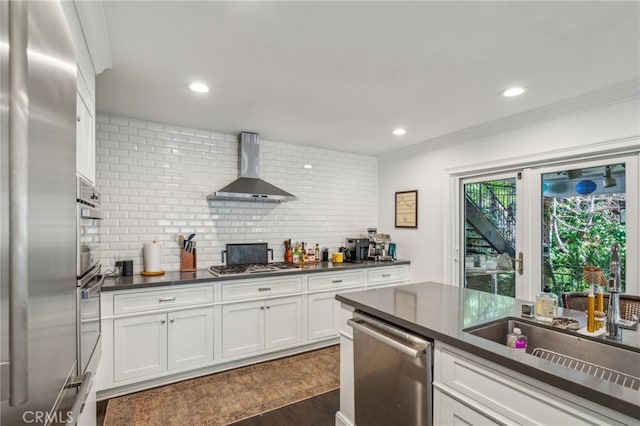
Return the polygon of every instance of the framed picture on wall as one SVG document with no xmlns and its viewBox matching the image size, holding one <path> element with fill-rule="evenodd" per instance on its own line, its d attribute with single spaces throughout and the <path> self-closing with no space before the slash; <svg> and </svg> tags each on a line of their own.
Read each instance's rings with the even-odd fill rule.
<svg viewBox="0 0 640 426">
<path fill-rule="evenodd" d="M 418 224 L 418 190 L 413 190 L 411 191 L 395 192 L 395 228 L 417 228 Z"/>
</svg>

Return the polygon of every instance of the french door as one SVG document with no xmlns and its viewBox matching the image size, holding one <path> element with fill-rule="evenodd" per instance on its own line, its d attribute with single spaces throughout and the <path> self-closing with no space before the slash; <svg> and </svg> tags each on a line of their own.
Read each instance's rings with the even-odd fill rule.
<svg viewBox="0 0 640 426">
<path fill-rule="evenodd" d="M 637 153 L 609 156 L 584 160 L 556 162 L 508 172 L 456 178 L 458 230 L 457 281 L 460 286 L 533 301 L 536 295 L 546 283 L 558 295 L 566 291 L 582 291 L 590 285 L 584 274 L 585 267 L 600 269 L 604 276 L 608 276 L 610 246 L 615 242 L 620 246 L 623 257 L 622 280 L 626 293 L 640 294 L 640 265 L 632 260 L 640 258 L 639 201 L 639 157 Z"/>
<path fill-rule="evenodd" d="M 520 207 L 522 195 L 522 171 L 481 176 L 462 180 L 461 201 L 463 213 L 461 217 L 463 222 L 461 232 L 464 253 L 461 265 L 461 276 L 464 287 L 512 297 L 520 297 L 521 282 L 524 272 L 525 263 L 524 254 L 520 246 L 519 224 L 522 220 L 523 212 Z"/>
</svg>

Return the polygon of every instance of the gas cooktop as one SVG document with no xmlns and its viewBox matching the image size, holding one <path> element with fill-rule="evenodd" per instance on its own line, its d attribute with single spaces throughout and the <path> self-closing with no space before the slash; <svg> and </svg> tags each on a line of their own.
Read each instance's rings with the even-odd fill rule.
<svg viewBox="0 0 640 426">
<path fill-rule="evenodd" d="M 257 264 L 231 265 L 221 265 L 209 267 L 209 272 L 216 276 L 221 276 L 238 275 L 258 273 L 281 272 L 301 270 L 301 267 L 297 265 L 277 262 L 279 263 Z"/>
</svg>

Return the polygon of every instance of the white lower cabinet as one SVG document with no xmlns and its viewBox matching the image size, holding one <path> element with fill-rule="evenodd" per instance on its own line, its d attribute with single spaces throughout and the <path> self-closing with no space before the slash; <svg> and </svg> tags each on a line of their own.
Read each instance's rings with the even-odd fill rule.
<svg viewBox="0 0 640 426">
<path fill-rule="evenodd" d="M 114 381 L 121 381 L 151 375 L 173 369 L 185 367 L 213 360 L 213 308 L 196 309 L 166 313 L 153 314 L 114 320 Z"/>
<path fill-rule="evenodd" d="M 561 425 L 615 425 L 628 424 L 628 418 L 608 408 L 578 397 L 547 384 L 528 377 L 476 356 L 436 341 L 436 348 L 434 352 L 434 425 L 469 424 L 538 424 Z"/>
<path fill-rule="evenodd" d="M 222 309 L 222 358 L 229 358 L 260 351 L 294 344 L 302 341 L 302 296 L 293 296 L 280 298 L 224 305 Z"/>
<path fill-rule="evenodd" d="M 182 368 L 201 363 L 208 362 L 213 360 L 214 335 L 213 330 L 214 321 L 212 308 L 202 308 L 174 312 L 167 314 L 169 323 L 168 332 L 168 356 L 167 365 L 169 370 Z"/>
<path fill-rule="evenodd" d="M 434 413 L 434 425 L 470 425 L 468 426 L 476 425 L 491 426 L 501 424 L 495 422 L 472 409 L 468 406 L 442 392 L 436 390 L 434 393 L 434 405 L 438 408 Z"/>
<path fill-rule="evenodd" d="M 337 302 L 335 299 L 335 292 L 321 293 L 308 295 L 307 314 L 307 336 L 309 340 L 319 339 L 336 336 L 337 334 L 336 330 L 338 325 L 337 314 Z"/>
</svg>

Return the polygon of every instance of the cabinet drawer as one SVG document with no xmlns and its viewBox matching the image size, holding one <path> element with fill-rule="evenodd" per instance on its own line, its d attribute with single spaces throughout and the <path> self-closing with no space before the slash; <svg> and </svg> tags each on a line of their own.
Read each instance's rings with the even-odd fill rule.
<svg viewBox="0 0 640 426">
<path fill-rule="evenodd" d="M 282 278 L 271 280 L 253 280 L 248 282 L 222 283 L 222 301 L 229 301 L 277 296 L 298 293 L 302 292 L 302 277 L 298 276 L 289 278 Z"/>
<path fill-rule="evenodd" d="M 405 273 L 406 269 L 401 266 L 396 267 L 375 268 L 367 271 L 367 281 L 369 285 L 385 284 L 387 283 L 400 282 L 405 280 Z"/>
<path fill-rule="evenodd" d="M 342 288 L 363 285 L 364 283 L 364 275 L 362 271 L 356 271 L 348 273 L 340 273 L 308 277 L 308 287 L 309 291 L 324 290 L 338 288 Z"/>
<path fill-rule="evenodd" d="M 114 314 L 121 314 L 147 311 L 213 302 L 213 290 L 211 286 L 183 289 L 176 289 L 155 291 L 123 294 L 118 294 L 114 295 Z"/>
</svg>

